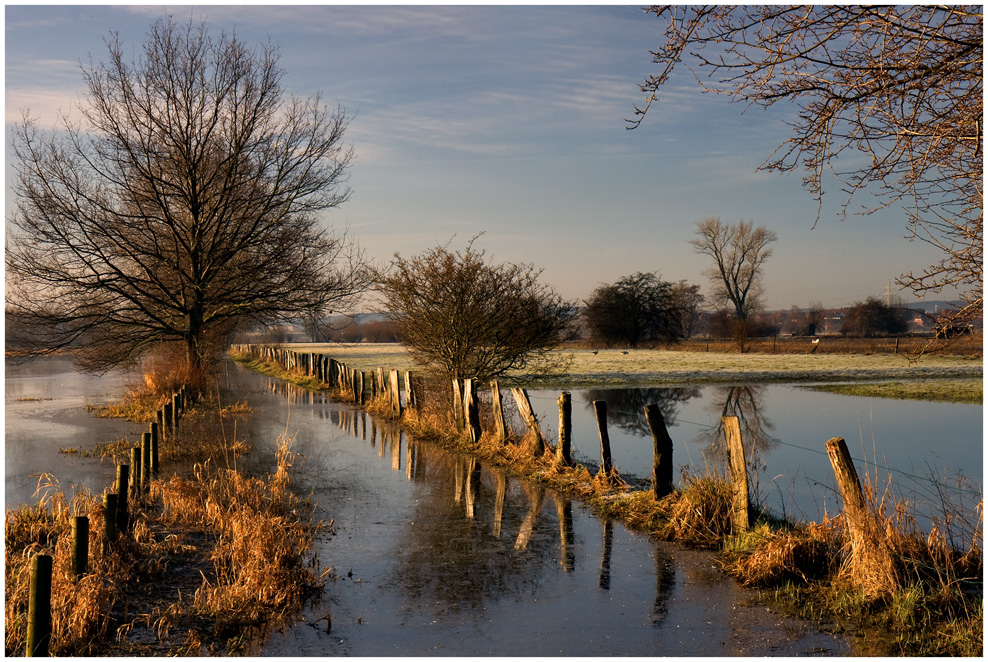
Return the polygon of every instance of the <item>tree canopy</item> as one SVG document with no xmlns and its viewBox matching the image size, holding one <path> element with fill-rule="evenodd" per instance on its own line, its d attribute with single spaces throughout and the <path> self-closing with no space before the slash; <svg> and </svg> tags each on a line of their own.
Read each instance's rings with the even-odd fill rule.
<svg viewBox="0 0 988 662">
<path fill-rule="evenodd" d="M 583 316 L 589 330 L 591 341 L 605 345 L 619 345 L 635 347 L 645 343 L 672 342 L 688 337 L 700 298 L 696 286 L 689 286 L 683 281 L 677 284 L 663 281 L 654 273 L 639 272 L 625 277 L 614 283 L 599 286 L 584 303 Z"/>
<path fill-rule="evenodd" d="M 400 338 L 418 363 L 448 378 L 490 379 L 512 370 L 535 366 L 549 367 L 545 361 L 549 352 L 567 338 L 575 308 L 538 279 L 542 273 L 531 265 L 499 264 L 487 261 L 484 251 L 475 249 L 472 239 L 463 251 L 451 251 L 447 245 L 434 248 L 411 258 L 395 255 L 388 270 L 377 274 L 377 289 L 384 297 L 388 314 L 396 326 Z"/>
<path fill-rule="evenodd" d="M 643 81 L 644 100 L 630 126 L 640 124 L 680 62 L 691 68 L 704 90 L 725 94 L 745 104 L 768 106 L 782 102 L 797 108 L 789 124 L 791 136 L 774 150 L 760 167 L 782 173 L 803 169 L 805 185 L 818 203 L 818 219 L 826 182 L 834 176 L 846 196 L 841 208 L 842 216 L 860 192 L 874 193 L 873 203 L 862 205 L 862 214 L 901 203 L 908 216 L 908 238 L 928 242 L 943 252 L 943 259 L 918 274 L 904 273 L 897 282 L 920 295 L 956 286 L 965 302 L 961 317 L 974 318 L 983 313 L 983 89 L 983 19 L 981 6 L 905 5 L 824 5 L 802 6 L 759 5 L 719 6 L 654 6 L 649 10 L 666 21 L 665 39 L 652 54 L 662 70 Z"/>
<path fill-rule="evenodd" d="M 301 99 L 285 94 L 277 49 L 270 44 L 254 51 L 233 35 L 210 36 L 204 24 L 179 25 L 169 18 L 153 23 L 139 55 L 130 63 L 118 34 L 106 39 L 108 61 L 82 67 L 87 91 L 78 121 L 63 115 L 57 131 L 43 132 L 29 116 L 14 130 L 15 209 L 9 223 L 6 258 L 8 278 L 7 313 L 20 331 L 18 340 L 35 352 L 50 352 L 66 346 L 83 346 L 82 363 L 98 370 L 132 359 L 162 342 L 183 342 L 190 364 L 198 368 L 208 354 L 207 339 L 244 320 L 272 321 L 325 310 L 359 293 L 366 286 L 361 254 L 344 233 L 332 233 L 321 225 L 320 213 L 344 202 L 350 193 L 345 181 L 352 152 L 342 141 L 348 121 L 342 109 L 329 109 L 316 97 Z"/>
<path fill-rule="evenodd" d="M 856 302 L 847 312 L 841 326 L 841 334 L 865 337 L 871 337 L 893 335 L 904 333 L 908 328 L 903 316 L 905 310 L 890 306 L 875 297 L 869 297 L 863 302 Z"/>
</svg>

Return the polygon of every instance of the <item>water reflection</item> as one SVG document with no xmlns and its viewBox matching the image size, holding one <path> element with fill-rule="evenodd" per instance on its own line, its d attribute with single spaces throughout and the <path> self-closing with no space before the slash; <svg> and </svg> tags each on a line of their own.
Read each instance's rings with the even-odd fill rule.
<svg viewBox="0 0 988 662">
<path fill-rule="evenodd" d="M 704 455 L 709 458 L 726 458 L 726 443 L 722 418 L 733 416 L 739 419 L 746 455 L 750 461 L 761 453 L 769 452 L 780 441 L 769 433 L 776 428 L 774 424 L 763 412 L 763 398 L 766 386 L 758 385 L 746 386 L 718 386 L 712 388 L 712 394 L 707 409 L 715 415 L 710 418 L 716 423 L 711 427 L 705 428 L 696 434 L 695 440 L 704 446 Z"/>
<path fill-rule="evenodd" d="M 392 471 L 429 488 L 420 492 L 407 518 L 404 538 L 400 543 L 400 557 L 386 583 L 408 600 L 439 615 L 468 610 L 484 609 L 511 596 L 521 598 L 532 594 L 554 566 L 566 574 L 576 571 L 579 543 L 575 531 L 572 501 L 550 489 L 511 477 L 503 468 L 489 467 L 475 457 L 447 452 L 434 446 L 411 439 L 392 424 L 378 422 L 366 412 L 343 408 L 332 414 L 334 424 L 357 440 L 377 450 L 376 456 L 389 463 Z M 657 550 L 654 556 L 656 596 L 646 608 L 648 621 L 657 626 L 665 616 L 667 599 L 676 582 L 671 557 Z M 614 526 L 612 521 L 599 522 L 602 536 L 597 586 L 602 591 L 610 591 Z"/>
<path fill-rule="evenodd" d="M 641 435 L 651 435 L 644 413 L 644 407 L 650 404 L 657 404 L 667 425 L 675 425 L 676 415 L 682 404 L 701 396 L 701 389 L 697 387 L 672 387 L 667 388 L 591 389 L 584 391 L 582 396 L 587 408 L 592 412 L 594 400 L 606 400 L 608 407 L 608 424 L 616 426 L 629 433 Z"/>
</svg>

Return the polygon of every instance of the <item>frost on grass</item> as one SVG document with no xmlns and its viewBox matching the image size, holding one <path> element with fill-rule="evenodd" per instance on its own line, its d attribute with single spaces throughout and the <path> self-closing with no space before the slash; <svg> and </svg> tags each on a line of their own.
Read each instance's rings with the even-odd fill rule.
<svg viewBox="0 0 988 662">
<path fill-rule="evenodd" d="M 542 374 L 516 373 L 506 380 L 522 386 L 543 386 L 562 384 L 571 387 L 595 385 L 626 385 L 671 383 L 852 381 L 863 380 L 908 380 L 930 378 L 980 378 L 982 374 L 982 359 L 953 356 L 926 356 L 912 363 L 903 356 L 888 354 L 745 354 L 714 352 L 689 352 L 662 350 L 631 350 L 605 349 L 597 350 L 559 350 L 560 358 L 572 358 L 568 370 L 547 380 Z M 355 369 L 367 371 L 382 367 L 404 371 L 418 369 L 401 344 L 293 344 L 285 347 L 296 350 L 324 353 Z"/>
</svg>

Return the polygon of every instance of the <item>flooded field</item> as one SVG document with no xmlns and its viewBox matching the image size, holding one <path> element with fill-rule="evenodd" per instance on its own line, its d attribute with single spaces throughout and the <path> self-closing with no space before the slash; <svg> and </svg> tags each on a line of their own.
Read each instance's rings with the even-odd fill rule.
<svg viewBox="0 0 988 662">
<path fill-rule="evenodd" d="M 254 445 L 260 457 L 272 457 L 278 436 L 287 435 L 303 458 L 297 477 L 299 490 L 313 495 L 320 516 L 334 525 L 316 546 L 323 565 L 332 569 L 323 600 L 305 613 L 305 622 L 271 636 L 264 653 L 277 656 L 516 655 L 642 656 L 841 655 L 866 653 L 846 640 L 772 613 L 716 568 L 710 555 L 652 540 L 595 517 L 577 503 L 473 459 L 419 443 L 359 411 L 226 362 L 220 392 L 226 404 L 246 400 L 255 412 L 236 432 Z M 825 454 L 811 452 L 832 436 L 844 436 L 850 445 L 899 468 L 959 466 L 981 480 L 980 406 L 899 403 L 831 395 L 776 385 L 741 389 L 715 386 L 574 392 L 574 447 L 577 457 L 591 462 L 600 456 L 591 403 L 595 398 L 608 400 L 615 463 L 624 475 L 647 475 L 652 444 L 638 413 L 645 401 L 661 403 L 675 446 L 675 463 L 699 467 L 718 460 L 717 422 L 724 412 L 742 416 L 757 454 L 760 494 L 786 500 L 782 508 L 815 517 L 815 508 L 839 509 L 839 501 L 829 491 L 830 473 Z M 96 442 L 137 437 L 146 426 L 92 417 L 86 407 L 118 399 L 130 378 L 120 373 L 98 378 L 77 375 L 67 362 L 53 360 L 8 369 L 6 384 L 6 507 L 31 501 L 39 472 L 55 473 L 64 487 L 78 484 L 100 492 L 112 479 L 112 465 L 58 452 L 63 447 L 91 448 Z M 556 391 L 531 391 L 532 401 L 551 437 L 556 419 Z M 930 435 L 936 443 L 910 442 Z"/>
<path fill-rule="evenodd" d="M 56 477 L 68 497 L 74 490 L 86 488 L 98 494 L 115 478 L 115 467 L 112 462 L 60 453 L 61 449 L 92 449 L 95 444 L 125 438 L 137 443 L 147 426 L 121 420 L 95 418 L 88 411 L 89 405 L 96 406 L 119 400 L 132 376 L 117 371 L 100 376 L 78 374 L 68 359 L 52 358 L 19 364 L 7 361 L 5 365 L 5 500 L 7 508 L 15 508 L 25 503 L 33 503 L 40 476 L 47 473 Z"/>
<path fill-rule="evenodd" d="M 981 405 L 883 399 L 822 393 L 803 386 L 773 384 L 765 385 L 709 385 L 681 387 L 572 390 L 574 455 L 583 461 L 600 463 L 600 447 L 592 401 L 605 400 L 608 405 L 608 427 L 614 463 L 623 476 L 649 477 L 652 463 L 652 441 L 642 409 L 646 404 L 658 403 L 674 444 L 674 465 L 698 473 L 723 466 L 724 435 L 720 418 L 725 415 L 738 416 L 759 503 L 777 513 L 804 520 L 819 521 L 825 511 L 833 513 L 841 508 L 824 442 L 833 437 L 844 437 L 862 480 L 867 478 L 882 491 L 889 487 L 897 498 L 910 500 L 922 520 L 942 509 L 944 498 L 958 508 L 973 509 L 981 500 L 983 465 L 983 409 Z M 558 433 L 558 391 L 530 391 L 532 403 L 550 436 Z"/>
<path fill-rule="evenodd" d="M 558 494 L 520 481 L 470 458 L 444 452 L 377 424 L 365 413 L 231 365 L 227 392 L 254 406 L 249 435 L 260 452 L 273 452 L 273 442 L 281 433 L 294 437 L 294 449 L 306 457 L 300 475 L 326 519 L 333 518 L 336 534 L 319 541 L 319 554 L 334 570 L 322 604 L 306 614 L 307 623 L 274 635 L 265 649 L 270 655 L 462 655 L 627 655 L 644 656 L 849 654 L 848 642 L 752 604 L 753 595 L 715 568 L 711 556 L 635 535 L 619 524 L 601 521 Z"/>
</svg>

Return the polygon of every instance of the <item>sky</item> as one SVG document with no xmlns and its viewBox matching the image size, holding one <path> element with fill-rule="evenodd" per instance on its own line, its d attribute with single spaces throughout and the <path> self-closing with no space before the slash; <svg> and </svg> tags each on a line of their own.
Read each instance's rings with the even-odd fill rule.
<svg viewBox="0 0 988 662">
<path fill-rule="evenodd" d="M 650 54 L 662 38 L 662 21 L 632 5 L 562 6 L 190 5 L 163 6 L 7 5 L 5 9 L 6 214 L 10 215 L 10 130 L 26 111 L 46 127 L 84 98 L 80 62 L 106 61 L 105 37 L 115 31 L 136 55 L 152 22 L 170 12 L 178 20 L 204 20 L 211 31 L 229 31 L 251 44 L 273 43 L 279 46 L 286 90 L 303 97 L 318 93 L 327 104 L 343 108 L 350 120 L 344 139 L 356 153 L 350 172 L 351 199 L 324 215 L 327 226 L 347 230 L 377 265 L 386 265 L 396 252 L 406 258 L 443 244 L 461 250 L 472 237 L 492 261 L 531 264 L 543 270 L 541 278 L 568 300 L 586 299 L 595 288 L 637 272 L 656 272 L 666 281 L 688 280 L 708 294 L 707 260 L 689 245 L 698 220 L 716 215 L 729 224 L 747 218 L 779 235 L 765 269 L 765 303 L 769 309 L 810 306 L 840 307 L 891 291 L 908 302 L 914 298 L 894 285 L 895 277 L 938 261 L 941 253 L 924 243 L 907 241 L 905 213 L 898 207 L 867 216 L 838 217 L 843 196 L 832 186 L 817 222 L 817 203 L 802 186 L 801 175 L 760 172 L 756 169 L 788 135 L 784 120 L 796 108 L 749 109 L 722 96 L 702 93 L 691 73 L 683 67 L 636 130 L 625 128 L 644 98 L 638 84 L 658 69 Z M 947 290 L 938 299 L 954 298 Z"/>
</svg>

